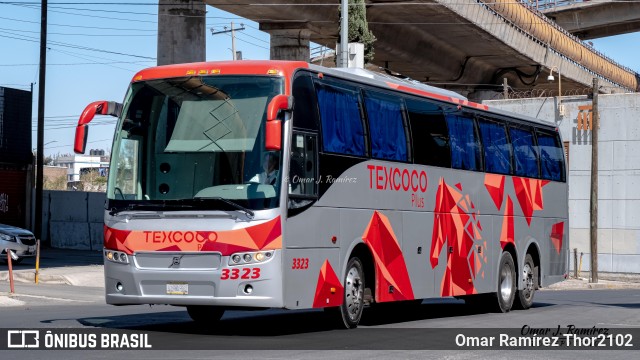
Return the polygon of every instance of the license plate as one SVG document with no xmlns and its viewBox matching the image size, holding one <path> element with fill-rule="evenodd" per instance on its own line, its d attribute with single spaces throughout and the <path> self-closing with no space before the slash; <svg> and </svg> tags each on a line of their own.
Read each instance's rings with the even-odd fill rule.
<svg viewBox="0 0 640 360">
<path fill-rule="evenodd" d="M 34 253 L 35 251 L 35 246 L 29 246 L 28 249 L 28 253 Z"/>
<path fill-rule="evenodd" d="M 188 295 L 188 284 L 186 283 L 167 283 L 166 288 L 166 293 L 169 295 Z"/>
</svg>

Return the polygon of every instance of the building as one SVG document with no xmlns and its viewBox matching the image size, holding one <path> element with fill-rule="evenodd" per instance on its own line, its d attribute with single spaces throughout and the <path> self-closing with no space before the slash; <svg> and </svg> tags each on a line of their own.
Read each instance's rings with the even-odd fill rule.
<svg viewBox="0 0 640 360">
<path fill-rule="evenodd" d="M 105 150 L 91 150 L 89 155 L 63 155 L 58 157 L 54 160 L 54 164 L 57 166 L 63 167 L 67 169 L 67 182 L 76 182 L 80 181 L 80 176 L 91 171 L 97 171 L 100 176 L 107 176 L 109 167 L 109 156 L 105 156 Z"/>
<path fill-rule="evenodd" d="M 30 223 L 31 203 L 31 189 L 33 185 L 33 158 L 31 144 L 32 93 L 29 91 L 0 87 L 0 223 L 22 227 L 26 227 Z"/>
</svg>

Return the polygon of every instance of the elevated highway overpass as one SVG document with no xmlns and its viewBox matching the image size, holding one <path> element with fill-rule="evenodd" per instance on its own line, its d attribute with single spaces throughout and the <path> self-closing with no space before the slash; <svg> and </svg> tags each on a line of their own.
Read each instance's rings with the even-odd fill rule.
<svg viewBox="0 0 640 360">
<path fill-rule="evenodd" d="M 484 99 L 495 96 L 495 91 L 501 91 L 502 79 L 506 77 L 511 88 L 522 90 L 548 90 L 547 94 L 558 94 L 558 84 L 546 81 L 549 70 L 556 66 L 562 73 L 562 93 L 590 87 L 594 76 L 601 77 L 602 92 L 617 92 L 638 91 L 638 75 L 585 45 L 534 9 L 512 0 L 455 0 L 391 1 L 372 0 L 367 2 L 367 16 L 370 28 L 376 37 L 374 64 L 423 82 L 457 91 L 473 99 Z M 212 6 L 258 22 L 261 29 L 271 34 L 271 54 L 274 59 L 309 60 L 309 40 L 334 49 L 338 38 L 339 0 L 271 0 L 267 3 L 239 3 L 233 0 L 205 0 Z"/>
<path fill-rule="evenodd" d="M 590 1 L 578 0 L 539 0 L 536 5 L 540 11 L 568 31 L 581 39 L 591 39 L 628 33 L 640 31 L 640 3 L 636 0 L 594 0 Z"/>
</svg>

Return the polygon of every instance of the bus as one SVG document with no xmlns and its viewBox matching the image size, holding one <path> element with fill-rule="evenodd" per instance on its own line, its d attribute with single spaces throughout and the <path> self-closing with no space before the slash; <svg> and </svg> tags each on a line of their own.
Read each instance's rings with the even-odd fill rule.
<svg viewBox="0 0 640 360">
<path fill-rule="evenodd" d="M 325 309 L 342 327 L 357 327 L 364 307 L 389 302 L 417 302 L 426 298 L 453 297 L 500 312 L 531 308 L 536 290 L 568 277 L 568 194 L 565 159 L 558 130 L 551 124 L 472 102 L 453 92 L 361 69 L 332 69 L 295 61 L 238 61 L 181 64 L 144 69 L 135 75 L 122 103 L 97 101 L 85 108 L 76 127 L 75 152 L 84 153 L 90 120 L 96 115 L 112 115 L 118 117 L 112 149 L 104 217 L 104 262 L 106 302 L 113 305 L 160 304 L 183 306 L 194 321 L 209 325 L 219 320 L 226 309 Z"/>
</svg>

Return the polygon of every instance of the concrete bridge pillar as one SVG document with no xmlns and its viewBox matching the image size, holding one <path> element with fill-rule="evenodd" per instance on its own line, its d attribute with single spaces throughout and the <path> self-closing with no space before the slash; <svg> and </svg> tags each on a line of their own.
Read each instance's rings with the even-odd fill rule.
<svg viewBox="0 0 640 360">
<path fill-rule="evenodd" d="M 206 6 L 205 2 L 192 0 L 159 0 L 158 15 L 158 35 L 157 58 L 157 65 L 164 65 L 180 63 L 199 62 L 206 60 L 206 29 L 205 24 Z"/>
<path fill-rule="evenodd" d="M 310 40 L 311 32 L 305 22 L 286 22 L 284 23 L 260 23 L 260 30 L 264 31 L 269 33 L 271 38 L 270 45 L 270 60 L 295 60 L 308 62 L 310 58 Z"/>
</svg>

